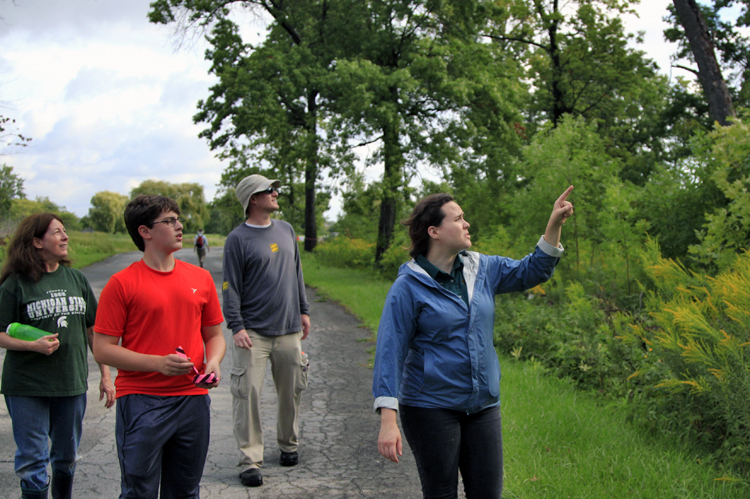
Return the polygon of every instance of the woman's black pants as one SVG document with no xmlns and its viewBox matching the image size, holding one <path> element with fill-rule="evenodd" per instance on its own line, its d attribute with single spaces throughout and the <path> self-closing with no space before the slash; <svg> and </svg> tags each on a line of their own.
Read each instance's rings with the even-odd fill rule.
<svg viewBox="0 0 750 499">
<path fill-rule="evenodd" d="M 401 405 L 399 409 L 402 426 L 406 439 L 415 457 L 425 499 L 457 499 L 458 481 L 458 471 L 460 470 L 467 499 L 501 499 L 503 479 L 502 431 L 500 407 L 492 407 L 474 414 L 444 409 L 428 409 Z"/>
</svg>

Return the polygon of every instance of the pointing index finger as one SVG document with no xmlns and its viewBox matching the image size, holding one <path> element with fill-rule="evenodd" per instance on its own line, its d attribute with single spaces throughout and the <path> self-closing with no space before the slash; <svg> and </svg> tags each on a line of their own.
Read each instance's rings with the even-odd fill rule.
<svg viewBox="0 0 750 499">
<path fill-rule="evenodd" d="M 566 191 L 561 194 L 557 201 L 559 203 L 563 203 L 567 200 L 566 199 L 575 186 L 571 185 L 566 190 Z"/>
</svg>

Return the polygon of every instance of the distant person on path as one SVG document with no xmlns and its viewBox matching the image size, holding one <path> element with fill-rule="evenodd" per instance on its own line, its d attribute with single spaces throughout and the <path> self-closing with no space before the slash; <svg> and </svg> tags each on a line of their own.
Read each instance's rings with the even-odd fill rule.
<svg viewBox="0 0 750 499">
<path fill-rule="evenodd" d="M 62 221 L 57 215 L 46 213 L 28 216 L 19 224 L 7 249 L 7 257 L 0 279 L 0 346 L 7 350 L 2 371 L 2 391 L 12 422 L 13 434 L 17 448 L 15 456 L 15 472 L 20 478 L 22 498 L 46 498 L 50 488 L 54 499 L 70 498 L 87 400 L 88 376 L 87 350 L 92 344 L 93 328 L 97 306 L 95 296 L 82 272 L 68 266 L 68 238 Z M 50 334 L 32 342 L 12 337 L 4 331 L 13 322 L 30 325 Z M 108 366 L 101 364 L 100 400 L 106 397 L 105 407 L 112 407 L 116 398 Z M 46 469 L 50 462 L 52 471 L 51 483 Z"/>
<path fill-rule="evenodd" d="M 412 260 L 402 265 L 386 300 L 378 331 L 373 383 L 374 409 L 380 413 L 381 423 L 378 445 L 380 454 L 397 463 L 402 452 L 402 438 L 396 420 L 398 411 L 406 439 L 415 457 L 425 498 L 456 498 L 460 469 L 467 499 L 501 498 L 503 482 L 503 463 L 499 390 L 500 374 L 499 361 L 493 344 L 494 298 L 496 294 L 529 289 L 550 279 L 564 249 L 559 244 L 562 224 L 573 214 L 573 205 L 565 199 L 572 190 L 572 185 L 556 201 L 545 232 L 537 244 L 535 252 L 519 260 L 467 251 L 471 246 L 469 226 L 459 205 L 447 194 L 433 194 L 420 201 L 404 224 L 409 227 Z"/>
<path fill-rule="evenodd" d="M 206 237 L 203 233 L 203 229 L 199 229 L 197 234 L 194 239 L 194 249 L 197 253 L 199 261 L 199 265 L 202 269 L 207 250 L 210 251 L 209 243 Z"/>
<path fill-rule="evenodd" d="M 271 214 L 280 208 L 277 201 L 279 182 L 254 173 L 243 179 L 236 188 L 236 194 L 244 210 L 246 221 L 231 232 L 225 242 L 223 258 L 223 303 L 227 324 L 233 334 L 231 384 L 234 432 L 241 455 L 240 464 L 244 469 L 239 476 L 244 486 L 261 486 L 263 481 L 260 469 L 263 464 L 264 446 L 262 424 L 260 420 L 260 401 L 267 361 L 271 361 L 273 377 L 278 397 L 277 436 L 281 466 L 295 466 L 298 462 L 300 396 L 307 385 L 307 370 L 300 345 L 310 331 L 309 305 L 306 296 L 299 252 L 294 230 L 287 222 L 271 219 Z"/>
<path fill-rule="evenodd" d="M 174 200 L 160 196 L 139 196 L 130 202 L 125 209 L 125 224 L 135 244 L 143 253 L 142 259 L 112 276 L 102 291 L 95 326 L 94 350 L 95 358 L 118 369 L 117 378 L 116 443 L 121 472 L 121 498 L 157 499 L 161 487 L 161 498 L 199 498 L 200 484 L 208 449 L 210 428 L 208 389 L 218 386 L 221 379 L 220 364 L 226 349 L 221 326 L 223 319 L 213 278 L 207 271 L 174 258 L 174 253 L 182 248 L 182 229 L 179 207 Z M 195 383 L 194 368 L 201 374 L 214 373 L 215 381 L 207 383 Z M 182 347 L 183 355 L 177 353 L 177 347 Z"/>
</svg>

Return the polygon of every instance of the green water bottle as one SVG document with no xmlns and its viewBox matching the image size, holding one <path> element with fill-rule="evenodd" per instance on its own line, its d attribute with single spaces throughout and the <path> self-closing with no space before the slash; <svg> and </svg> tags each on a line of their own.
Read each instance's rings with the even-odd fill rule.
<svg viewBox="0 0 750 499">
<path fill-rule="evenodd" d="M 44 336 L 52 334 L 31 326 L 15 322 L 9 324 L 6 331 L 11 337 L 26 341 L 34 341 Z"/>
</svg>

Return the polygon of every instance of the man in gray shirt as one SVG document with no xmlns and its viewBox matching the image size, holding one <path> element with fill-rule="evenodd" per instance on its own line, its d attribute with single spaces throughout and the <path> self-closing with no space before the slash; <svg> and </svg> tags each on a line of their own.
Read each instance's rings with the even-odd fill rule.
<svg viewBox="0 0 750 499">
<path fill-rule="evenodd" d="M 261 471 L 264 448 L 262 426 L 260 419 L 260 398 L 267 362 L 270 358 L 278 398 L 277 439 L 281 451 L 279 463 L 283 466 L 295 466 L 298 461 L 300 395 L 307 385 L 307 366 L 301 350 L 301 341 L 307 337 L 310 328 L 309 307 L 305 292 L 299 252 L 294 231 L 289 223 L 271 218 L 271 214 L 279 208 L 277 200 L 280 182 L 255 174 L 243 179 L 236 188 L 236 194 L 244 209 L 246 220 L 229 234 L 224 247 L 223 264 L 224 271 L 223 302 L 225 319 L 233 334 L 232 359 L 230 386 L 233 397 L 233 419 L 234 433 L 241 455 L 240 463 L 245 469 L 239 475 L 244 486 L 258 486 L 263 484 Z"/>
</svg>

